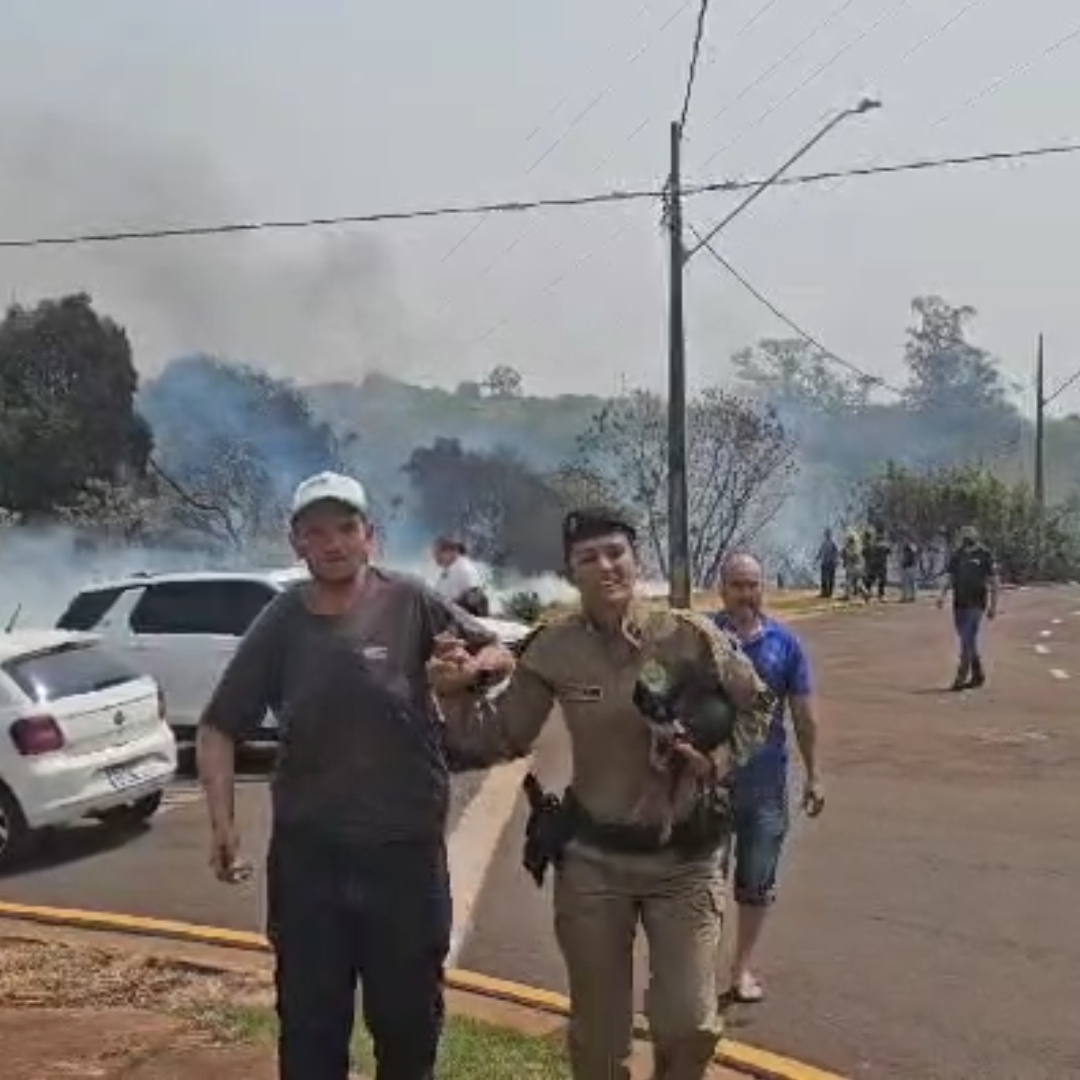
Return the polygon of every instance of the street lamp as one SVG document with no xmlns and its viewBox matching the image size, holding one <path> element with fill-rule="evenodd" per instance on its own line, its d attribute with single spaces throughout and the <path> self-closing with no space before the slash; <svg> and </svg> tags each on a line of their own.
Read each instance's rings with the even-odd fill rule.
<svg viewBox="0 0 1080 1080">
<path fill-rule="evenodd" d="M 682 137 L 681 125 L 676 121 L 671 124 L 671 169 L 668 190 L 668 222 L 670 240 L 668 459 L 668 547 L 670 604 L 677 608 L 689 608 L 692 600 L 689 559 L 689 509 L 688 490 L 685 343 L 682 278 L 686 263 L 781 177 L 791 167 L 845 120 L 881 107 L 880 101 L 867 96 L 854 105 L 837 113 L 807 142 L 750 192 L 748 196 L 689 250 L 684 248 L 682 235 L 680 149 Z"/>
<path fill-rule="evenodd" d="M 833 130 L 847 119 L 882 107 L 881 102 L 865 96 L 856 104 L 837 113 L 810 140 L 804 144 L 773 173 L 754 188 L 752 192 L 724 218 L 702 239 L 685 253 L 683 262 L 687 262 L 779 179 L 799 160 L 820 142 Z"/>
</svg>

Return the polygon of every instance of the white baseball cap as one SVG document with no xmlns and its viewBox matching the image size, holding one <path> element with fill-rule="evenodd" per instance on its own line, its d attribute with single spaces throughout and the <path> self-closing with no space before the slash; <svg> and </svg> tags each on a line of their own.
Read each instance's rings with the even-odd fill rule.
<svg viewBox="0 0 1080 1080">
<path fill-rule="evenodd" d="M 365 490 L 357 480 L 345 475 L 329 471 L 314 475 L 304 480 L 297 486 L 292 500 L 291 517 L 294 519 L 306 509 L 317 502 L 330 501 L 337 502 L 365 516 L 368 512 L 368 502 Z"/>
</svg>

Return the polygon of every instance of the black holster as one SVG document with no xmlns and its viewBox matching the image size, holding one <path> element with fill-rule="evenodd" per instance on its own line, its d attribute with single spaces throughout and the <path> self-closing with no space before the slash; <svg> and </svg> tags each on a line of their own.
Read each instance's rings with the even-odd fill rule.
<svg viewBox="0 0 1080 1080">
<path fill-rule="evenodd" d="M 652 854 L 668 851 L 687 861 L 705 858 L 723 848 L 732 834 L 732 814 L 726 789 L 716 786 L 702 790 L 690 814 L 686 819 L 676 823 L 666 837 L 655 827 L 634 824 L 601 822 L 592 817 L 576 798 L 569 790 L 563 802 L 569 835 L 602 851 L 625 854 Z"/>
<path fill-rule="evenodd" d="M 526 835 L 522 864 L 538 886 L 542 886 L 549 865 L 559 866 L 566 845 L 572 837 L 572 827 L 567 798 L 561 799 L 543 790 L 534 774 L 528 773 L 522 783 L 530 808 L 526 828 Z"/>
</svg>

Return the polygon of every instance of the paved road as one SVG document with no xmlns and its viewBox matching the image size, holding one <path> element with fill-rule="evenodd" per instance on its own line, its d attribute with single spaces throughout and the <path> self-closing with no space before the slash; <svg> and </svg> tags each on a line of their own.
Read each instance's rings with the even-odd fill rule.
<svg viewBox="0 0 1080 1080">
<path fill-rule="evenodd" d="M 1080 589 L 1012 592 L 989 638 L 991 684 L 982 691 L 953 696 L 941 690 L 953 672 L 948 619 L 924 604 L 804 622 L 800 625 L 820 673 L 825 757 L 830 778 L 826 816 L 797 823 L 786 863 L 782 895 L 763 948 L 760 967 L 772 993 L 768 1003 L 733 1016 L 736 1037 L 858 1077 L 886 1080 L 1057 1080 L 1080 1075 L 1080 1030 L 1075 1023 L 1080 947 L 1074 912 L 1080 884 L 1076 822 L 1080 817 L 1080 714 L 1075 699 L 1080 672 Z M 260 889 L 230 889 L 207 880 L 203 818 L 190 786 L 178 785 L 167 812 L 148 833 L 120 844 L 93 826 L 58 838 L 37 866 L 0 882 L 1 898 L 152 914 L 248 929 L 260 927 Z M 474 928 L 459 958 L 460 966 L 562 991 L 565 979 L 551 938 L 549 897 L 532 886 L 518 867 L 524 810 L 514 806 L 473 909 Z M 254 851 L 266 841 L 266 799 L 257 761 L 238 803 L 243 832 Z M 565 735 L 554 720 L 538 748 L 539 771 L 553 787 L 564 781 Z M 472 777 L 455 790 L 455 824 L 474 798 L 480 781 Z"/>
</svg>

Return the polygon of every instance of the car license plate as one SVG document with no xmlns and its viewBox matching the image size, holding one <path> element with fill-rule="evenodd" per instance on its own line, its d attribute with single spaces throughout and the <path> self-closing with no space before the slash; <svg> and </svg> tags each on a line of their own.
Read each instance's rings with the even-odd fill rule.
<svg viewBox="0 0 1080 1080">
<path fill-rule="evenodd" d="M 114 789 L 119 790 L 134 786 L 143 782 L 151 776 L 151 770 L 144 764 L 126 764 L 106 768 L 106 774 L 107 780 Z"/>
</svg>

